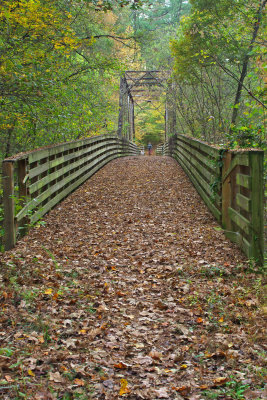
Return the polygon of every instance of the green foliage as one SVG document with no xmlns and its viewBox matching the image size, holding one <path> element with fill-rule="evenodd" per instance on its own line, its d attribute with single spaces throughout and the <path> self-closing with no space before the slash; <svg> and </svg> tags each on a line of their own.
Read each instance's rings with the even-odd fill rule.
<svg viewBox="0 0 267 400">
<path fill-rule="evenodd" d="M 234 142 L 243 147 L 258 147 L 264 139 L 263 135 L 264 111 L 264 55 L 266 51 L 264 44 L 264 28 L 262 22 L 262 15 L 265 4 L 263 0 L 259 2 L 241 0 L 220 0 L 215 2 L 208 0 L 191 0 L 192 8 L 189 16 L 183 18 L 177 34 L 177 39 L 171 41 L 172 53 L 174 57 L 174 75 L 178 87 L 173 95 L 177 110 L 179 127 L 184 132 L 211 142 L 224 143 L 228 141 Z"/>
<path fill-rule="evenodd" d="M 19 2 L 12 0 L 1 5 L 0 14 L 0 26 L 1 30 L 0 43 L 0 122 L 1 136 L 0 140 L 1 158 L 23 151 L 45 145 L 93 135 L 114 130 L 117 119 L 117 102 L 114 93 L 117 89 L 117 77 L 116 72 L 125 67 L 119 60 L 120 49 L 115 50 L 112 36 L 116 34 L 113 22 L 115 17 L 110 13 L 109 18 L 103 13 L 96 12 L 94 3 L 100 2 L 71 1 L 67 3 L 60 0 L 54 0 L 48 3 L 43 0 L 28 1 L 24 0 Z"/>
<path fill-rule="evenodd" d="M 142 104 L 142 109 L 137 109 L 136 116 L 136 137 L 138 142 L 147 145 L 150 141 L 154 146 L 164 141 L 165 124 L 164 119 L 164 105 L 160 103 L 156 102 L 150 103 L 151 102 Z"/>
<path fill-rule="evenodd" d="M 142 61 L 147 69 L 170 69 L 172 64 L 169 43 L 171 37 L 175 36 L 175 32 L 182 16 L 188 13 L 190 7 L 189 3 L 182 0 L 171 0 L 167 2 L 163 0 L 156 0 L 142 7 L 142 9 L 132 12 L 131 18 L 135 36 L 136 37 L 141 49 Z"/>
<path fill-rule="evenodd" d="M 225 398 L 234 399 L 232 400 L 244 399 L 244 392 L 251 387 L 247 384 L 243 384 L 243 383 L 236 380 L 235 380 L 233 376 L 230 381 L 226 382 L 225 387 L 212 390 L 206 390 L 203 392 L 204 398 L 209 399 L 218 399 L 222 398 L 222 396 Z"/>
</svg>

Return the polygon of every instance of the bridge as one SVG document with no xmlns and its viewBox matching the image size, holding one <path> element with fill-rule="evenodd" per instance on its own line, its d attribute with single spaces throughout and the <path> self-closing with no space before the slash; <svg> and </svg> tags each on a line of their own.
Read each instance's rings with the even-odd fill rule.
<svg viewBox="0 0 267 400">
<path fill-rule="evenodd" d="M 248 258 L 254 258 L 259 264 L 263 264 L 263 151 L 253 150 L 247 151 L 243 150 L 233 151 L 206 144 L 198 140 L 174 133 L 175 114 L 170 95 L 169 73 L 164 71 L 126 71 L 120 82 L 120 91 L 118 129 L 117 136 L 100 136 L 57 145 L 49 148 L 11 157 L 3 162 L 5 223 L 5 249 L 10 249 L 15 245 L 17 237 L 27 230 L 28 226 L 35 223 L 63 199 L 109 162 L 117 157 L 136 156 L 141 153 L 134 141 L 135 136 L 134 111 L 135 107 L 141 107 L 146 102 L 152 102 L 164 93 L 166 97 L 165 108 L 165 144 L 161 148 L 161 154 L 173 157 L 182 167 L 211 212 L 222 227 L 226 236 L 232 241 L 238 244 Z"/>
<path fill-rule="evenodd" d="M 0 260 L 5 267 L 4 278 L 13 286 L 2 294 L 5 313 L 2 322 L 8 333 L 4 340 L 4 349 L 11 347 L 10 362 L 16 365 L 18 355 L 23 373 L 27 375 L 28 388 L 36 399 L 53 399 L 49 386 L 63 399 L 75 398 L 115 399 L 124 397 L 134 399 L 174 399 L 189 398 L 206 389 L 219 387 L 227 382 L 224 369 L 235 375 L 238 362 L 244 366 L 242 355 L 246 352 L 252 327 L 242 328 L 242 341 L 238 327 L 253 308 L 253 297 L 244 298 L 239 290 L 249 256 L 259 264 L 263 264 L 263 151 L 228 151 L 179 134 L 168 135 L 157 156 L 141 156 L 139 148 L 134 142 L 134 91 L 144 96 L 139 90 L 142 80 L 161 86 L 163 81 L 151 74 L 134 72 L 122 78 L 118 135 L 98 136 L 54 146 L 11 157 L 3 162 L 6 252 Z M 235 337 L 241 360 L 236 360 L 230 337 Z M 38 392 L 39 379 L 47 381 L 47 392 Z M 235 314 L 231 314 L 234 307 L 239 307 Z M 253 285 L 250 294 L 256 290 Z"/>
</svg>

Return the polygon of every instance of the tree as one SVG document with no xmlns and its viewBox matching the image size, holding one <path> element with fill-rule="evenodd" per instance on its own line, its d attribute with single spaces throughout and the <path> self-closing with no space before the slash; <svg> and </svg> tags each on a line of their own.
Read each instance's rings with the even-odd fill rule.
<svg viewBox="0 0 267 400">
<path fill-rule="evenodd" d="M 215 94 L 215 102 L 227 88 L 223 88 L 223 92 L 219 93 L 215 84 L 214 72 L 221 69 L 221 79 L 227 82 L 227 86 L 232 93 L 227 105 L 228 110 L 232 110 L 232 115 L 223 118 L 223 124 L 228 124 L 228 133 L 239 136 L 241 127 L 246 134 L 252 130 L 248 127 L 255 122 L 254 129 L 254 137 L 260 141 L 262 136 L 258 121 L 263 122 L 263 103 L 262 76 L 257 65 L 263 54 L 263 38 L 262 13 L 267 1 L 221 0 L 214 2 L 210 0 L 191 0 L 192 6 L 190 15 L 183 20 L 178 35 L 178 40 L 172 41 L 172 49 L 175 60 L 175 74 L 178 79 L 190 83 L 194 82 L 205 88 L 205 93 L 212 90 Z M 213 122 L 217 128 L 222 124 L 222 118 L 215 118 L 212 114 Z M 207 72 L 211 77 L 208 87 L 206 77 Z M 225 112 L 221 109 L 220 113 L 222 117 Z M 247 115 L 250 122 L 245 121 Z"/>
<path fill-rule="evenodd" d="M 118 74 L 125 66 L 121 60 L 121 50 L 125 42 L 117 38 L 115 6 L 122 3 L 137 7 L 142 2 L 104 2 L 105 4 L 112 3 L 114 12 L 105 12 L 94 11 L 99 2 L 89 1 L 73 1 L 53 0 L 49 2 L 42 0 L 13 0 L 0 3 L 0 27 L 1 31 L 0 50 L 0 100 L 1 104 L 0 119 L 1 136 L 0 140 L 1 156 L 7 156 L 13 153 L 53 143 L 116 130 L 117 116 L 117 99 L 113 94 L 117 90 Z"/>
</svg>

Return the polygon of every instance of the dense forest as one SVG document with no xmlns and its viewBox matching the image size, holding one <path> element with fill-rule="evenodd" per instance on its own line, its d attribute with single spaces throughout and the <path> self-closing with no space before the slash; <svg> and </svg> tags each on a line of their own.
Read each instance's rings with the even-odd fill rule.
<svg viewBox="0 0 267 400">
<path fill-rule="evenodd" d="M 40 0 L 1 1 L 0 83 L 1 109 L 0 113 L 1 135 L 0 142 L 1 158 L 23 151 L 54 143 L 116 131 L 118 115 L 118 94 L 119 76 L 126 70 L 150 69 L 169 70 L 171 75 L 167 91 L 176 115 L 174 131 L 202 138 L 211 142 L 228 143 L 232 146 L 261 146 L 264 139 L 264 93 L 265 46 L 263 17 L 266 1 L 250 0 L 190 0 L 121 1 L 55 0 L 46 1 Z M 150 105 L 136 109 L 137 141 L 142 142 L 145 136 L 157 145 L 163 139 L 165 97 Z"/>
</svg>

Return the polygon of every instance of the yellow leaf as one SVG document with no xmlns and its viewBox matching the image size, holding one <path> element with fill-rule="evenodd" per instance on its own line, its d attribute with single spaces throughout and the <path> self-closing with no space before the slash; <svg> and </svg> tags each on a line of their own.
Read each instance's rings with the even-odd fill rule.
<svg viewBox="0 0 267 400">
<path fill-rule="evenodd" d="M 44 343 L 44 339 L 43 335 L 40 335 L 38 338 L 40 343 Z"/>
<path fill-rule="evenodd" d="M 35 377 L 35 375 L 32 370 L 29 369 L 27 372 L 29 373 L 27 374 L 33 377 Z"/>
<path fill-rule="evenodd" d="M 223 322 L 224 320 L 224 318 L 222 316 L 219 320 L 219 322 Z"/>
<path fill-rule="evenodd" d="M 49 294 L 48 295 L 53 293 L 53 289 L 51 288 L 49 288 L 45 290 L 45 294 Z"/>
<path fill-rule="evenodd" d="M 119 394 L 121 396 L 125 394 L 130 393 L 130 390 L 127 388 L 128 384 L 127 380 L 125 379 L 121 379 L 121 388 Z"/>
<path fill-rule="evenodd" d="M 189 367 L 185 364 L 182 364 L 180 367 L 180 369 L 185 369 Z"/>
</svg>

